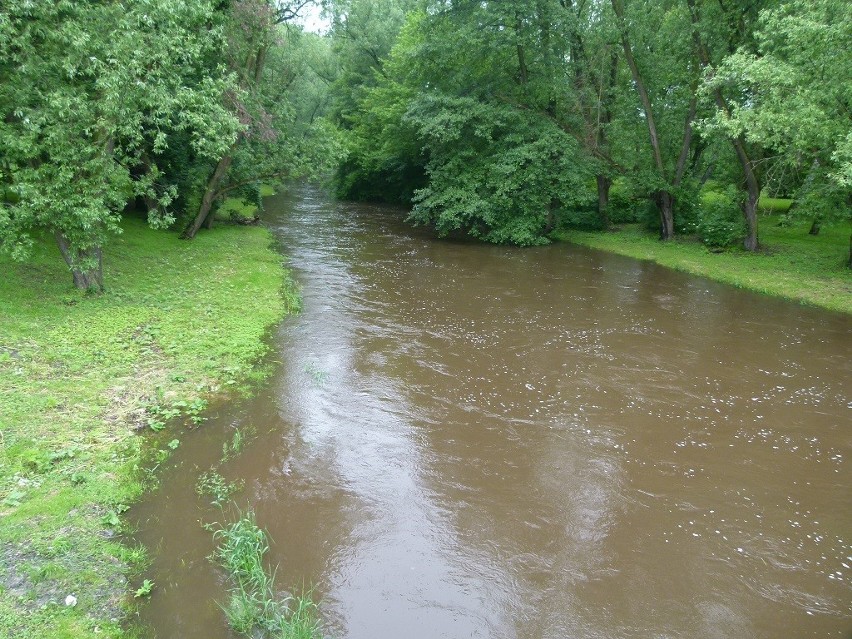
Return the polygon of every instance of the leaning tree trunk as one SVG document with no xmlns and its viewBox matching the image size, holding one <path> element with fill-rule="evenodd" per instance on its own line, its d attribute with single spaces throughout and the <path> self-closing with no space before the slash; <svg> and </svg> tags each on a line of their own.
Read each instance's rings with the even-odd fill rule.
<svg viewBox="0 0 852 639">
<path fill-rule="evenodd" d="M 57 230 L 54 234 L 61 253 L 72 273 L 74 284 L 78 289 L 99 292 L 103 291 L 102 251 L 100 246 L 84 250 L 73 249 L 66 236 Z"/>
<path fill-rule="evenodd" d="M 213 228 L 215 219 L 215 215 L 211 213 L 208 213 L 203 225 L 204 228 L 209 230 Z"/>
<path fill-rule="evenodd" d="M 213 174 L 208 182 L 199 210 L 191 225 L 184 230 L 181 237 L 185 239 L 192 239 L 207 219 L 211 214 L 212 206 L 222 181 L 227 174 L 229 168 L 233 160 L 233 157 L 230 152 L 220 159 Z"/>
<path fill-rule="evenodd" d="M 630 70 L 644 112 L 654 159 L 655 166 L 660 176 L 665 179 L 665 165 L 662 158 L 661 145 L 657 129 L 651 100 L 643 79 L 633 55 L 632 48 L 628 36 L 622 0 L 610 0 L 616 17 L 626 61 Z M 652 195 L 659 208 L 661 223 L 660 239 L 666 241 L 672 239 L 674 235 L 673 220 L 674 198 L 671 192 L 666 190 L 660 190 Z M 693 109 L 687 119 L 686 126 L 687 132 L 691 132 L 691 118 L 695 114 Z M 687 147 L 690 139 L 686 139 Z"/>
</svg>

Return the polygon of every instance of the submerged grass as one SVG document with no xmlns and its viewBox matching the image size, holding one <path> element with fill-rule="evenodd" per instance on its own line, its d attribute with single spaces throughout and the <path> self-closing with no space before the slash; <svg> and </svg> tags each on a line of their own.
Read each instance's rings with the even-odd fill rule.
<svg viewBox="0 0 852 639">
<path fill-rule="evenodd" d="M 761 216 L 759 229 L 762 250 L 753 254 L 738 248 L 715 254 L 693 239 L 683 238 L 663 243 L 637 225 L 627 225 L 613 232 L 558 231 L 554 238 L 635 258 L 649 260 L 665 266 L 758 292 L 845 313 L 852 313 L 852 270 L 846 266 L 849 255 L 849 225 L 823 226 L 819 236 L 808 235 L 810 220 L 782 225 L 777 215 Z M 789 201 L 770 202 L 775 210 L 783 210 Z"/>
<path fill-rule="evenodd" d="M 310 591 L 291 596 L 279 597 L 274 582 L 274 575 L 265 569 L 263 559 L 270 547 L 265 533 L 256 523 L 254 513 L 248 512 L 230 525 L 218 529 L 214 534 L 217 545 L 214 557 L 226 571 L 230 583 L 228 604 L 221 606 L 231 626 L 235 631 L 248 636 L 260 636 L 284 639 L 318 639 L 322 638 L 316 605 L 312 599 Z"/>
<path fill-rule="evenodd" d="M 265 229 L 224 226 L 202 233 L 192 242 L 180 241 L 175 233 L 152 231 L 141 220 L 127 219 L 122 233 L 104 249 L 106 293 L 95 297 L 77 292 L 54 244 L 44 237 L 36 243 L 32 261 L 18 265 L 0 257 L 0 472 L 0 638 L 116 637 L 123 634 L 119 624 L 131 589 L 129 566 L 142 560 L 144 553 L 121 544 L 124 526 L 121 515 L 152 478 L 139 470 L 165 458 L 178 443 L 173 433 L 164 433 L 169 444 L 151 449 L 133 431 L 162 428 L 181 417 L 190 426 L 199 421 L 204 398 L 249 387 L 249 381 L 260 374 L 255 364 L 265 351 L 264 335 L 298 296 Z M 77 598 L 74 606 L 64 605 L 68 594 Z"/>
</svg>

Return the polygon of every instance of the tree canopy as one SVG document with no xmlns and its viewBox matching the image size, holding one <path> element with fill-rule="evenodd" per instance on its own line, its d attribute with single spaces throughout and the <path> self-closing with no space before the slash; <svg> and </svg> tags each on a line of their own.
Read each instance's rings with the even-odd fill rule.
<svg viewBox="0 0 852 639">
<path fill-rule="evenodd" d="M 759 247 L 757 206 L 760 193 L 795 197 L 793 212 L 826 222 L 850 219 L 852 180 L 852 8 L 841 0 L 758 0 L 744 4 L 727 0 L 328 0 L 322 3 L 331 28 L 325 34 L 306 33 L 295 21 L 311 0 L 65 0 L 49 3 L 7 0 L 0 11 L 0 251 L 24 260 L 36 235 L 53 235 L 79 288 L 102 289 L 101 250 L 129 209 L 143 210 L 153 226 L 178 228 L 187 239 L 213 223 L 217 205 L 228 195 L 259 202 L 260 182 L 336 172 L 336 189 L 342 197 L 402 202 L 411 206 L 410 221 L 432 226 L 439 234 L 460 233 L 493 243 L 542 244 L 557 223 L 603 228 L 619 222 L 642 221 L 668 241 L 677 233 L 697 233 L 707 244 Z"/>
<path fill-rule="evenodd" d="M 101 246 L 120 230 L 119 221 L 125 209 L 140 200 L 152 225 L 165 227 L 184 219 L 207 221 L 215 199 L 227 191 L 254 184 L 267 176 L 296 175 L 327 167 L 337 155 L 332 129 L 314 118 L 306 124 L 296 102 L 305 88 L 293 89 L 303 66 L 305 39 L 300 28 L 288 24 L 303 4 L 257 0 L 225 2 L 202 0 L 139 0 L 104 3 L 75 0 L 45 3 L 10 0 L 0 8 L 0 237 L 0 250 L 24 260 L 36 233 L 53 234 L 79 288 L 102 289 Z"/>
<path fill-rule="evenodd" d="M 361 52 L 359 71 L 341 72 L 334 89 L 348 100 L 335 116 L 346 138 L 348 155 L 339 172 L 339 193 L 347 198 L 400 200 L 412 204 L 412 222 L 432 225 L 439 233 L 462 232 L 487 241 L 532 244 L 543 242 L 556 218 L 604 228 L 614 222 L 642 219 L 655 226 L 665 241 L 679 232 L 698 232 L 707 242 L 741 242 L 749 251 L 759 248 L 757 208 L 760 193 L 798 197 L 818 193 L 825 219 L 848 219 L 850 119 L 849 102 L 852 38 L 848 4 L 838 0 L 802 1 L 762 0 L 745 4 L 718 0 L 554 0 L 483 2 L 468 0 L 427 0 L 416 5 L 398 0 L 340 2 L 331 35 L 338 52 Z M 383 27 L 380 47 L 372 36 L 369 19 Z M 381 22 L 371 11 L 381 4 L 393 17 Z M 816 204 L 801 207 L 813 215 Z M 716 190 L 708 206 L 707 189 Z"/>
</svg>

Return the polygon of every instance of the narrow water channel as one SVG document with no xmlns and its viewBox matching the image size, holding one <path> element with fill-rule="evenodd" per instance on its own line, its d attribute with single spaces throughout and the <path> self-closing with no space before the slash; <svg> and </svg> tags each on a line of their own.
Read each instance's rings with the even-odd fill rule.
<svg viewBox="0 0 852 639">
<path fill-rule="evenodd" d="M 279 586 L 313 585 L 330 639 L 540 638 L 701 637 L 749 638 L 845 637 L 852 635 L 852 322 L 847 318 L 763 297 L 625 258 L 566 245 L 519 249 L 439 241 L 406 226 L 397 210 L 334 201 L 308 186 L 267 201 L 267 216 L 303 288 L 304 313 L 286 320 L 275 337 L 277 372 L 255 399 L 220 408 L 202 428 L 185 437 L 162 478 L 162 488 L 134 509 L 142 539 L 156 559 L 149 572 L 157 586 L 142 620 L 160 639 L 231 637 L 215 601 L 226 601 L 222 576 L 208 558 L 212 536 L 200 525 L 223 517 L 194 492 L 199 474 L 215 465 L 228 480 L 243 479 L 246 486 L 235 498 L 240 508 L 252 507 L 273 541 L 269 556 Z M 240 455 L 221 463 L 222 443 L 236 431 L 252 433 Z"/>
</svg>

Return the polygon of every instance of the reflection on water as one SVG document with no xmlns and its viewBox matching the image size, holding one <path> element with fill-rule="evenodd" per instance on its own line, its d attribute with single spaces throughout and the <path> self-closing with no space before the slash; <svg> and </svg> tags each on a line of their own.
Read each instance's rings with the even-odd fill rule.
<svg viewBox="0 0 852 639">
<path fill-rule="evenodd" d="M 285 322 L 276 339 L 281 367 L 259 397 L 221 412 L 198 432 L 186 438 L 159 491 L 136 509 L 143 541 L 158 554 L 152 573 L 158 587 L 142 618 L 161 637 L 228 637 L 216 600 L 224 600 L 222 577 L 208 559 L 211 537 L 199 524 L 223 518 L 193 491 L 199 473 L 218 463 L 222 442 L 234 428 L 255 433 L 242 455 L 219 466 L 225 477 L 246 479 L 237 504 L 252 506 L 273 540 L 270 558 L 282 588 L 312 583 L 329 636 L 351 639 L 679 637 L 849 637 L 852 627 L 852 517 L 848 455 L 852 454 L 849 319 L 756 296 L 636 261 L 564 245 L 522 250 L 436 241 L 403 225 L 399 211 L 331 201 L 318 191 L 306 188 L 268 202 L 272 224 L 304 289 L 304 313 Z"/>
</svg>

